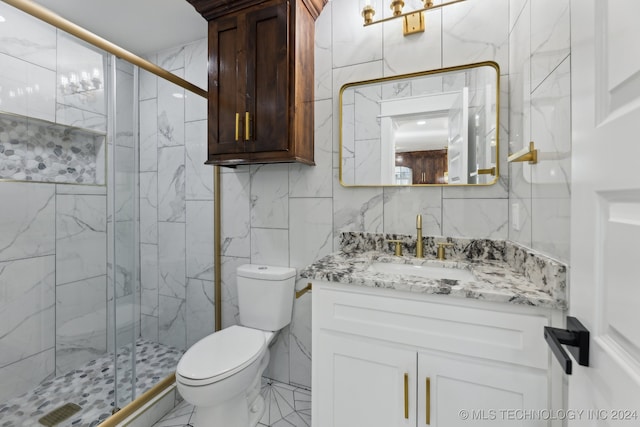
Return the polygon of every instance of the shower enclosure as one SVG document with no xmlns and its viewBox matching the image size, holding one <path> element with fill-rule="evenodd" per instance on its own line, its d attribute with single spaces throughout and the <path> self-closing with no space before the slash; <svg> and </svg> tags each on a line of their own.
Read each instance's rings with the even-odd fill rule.
<svg viewBox="0 0 640 427">
<path fill-rule="evenodd" d="M 0 28 L 0 245 L 0 417 L 5 427 L 38 423 L 40 418 L 70 402 L 81 409 L 59 425 L 94 426 L 172 373 L 185 347 L 213 330 L 213 230 L 209 239 L 206 226 L 199 231 L 212 250 L 208 261 L 187 265 L 188 194 L 184 195 L 188 159 L 202 164 L 185 144 L 189 135 L 195 148 L 206 141 L 206 103 L 194 115 L 185 118 L 185 90 L 164 80 L 0 1 L 0 15 L 5 19 Z M 193 211 L 213 225 L 213 170 L 190 168 L 200 185 Z M 188 296 L 197 303 L 188 310 L 199 317 L 187 328 Z"/>
</svg>

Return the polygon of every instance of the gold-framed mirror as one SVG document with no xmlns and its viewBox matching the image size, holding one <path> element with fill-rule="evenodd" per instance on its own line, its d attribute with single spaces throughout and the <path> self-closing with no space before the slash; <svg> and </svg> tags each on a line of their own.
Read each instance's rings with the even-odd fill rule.
<svg viewBox="0 0 640 427">
<path fill-rule="evenodd" d="M 340 91 L 339 103 L 340 113 L 340 184 L 346 187 L 371 186 L 432 186 L 491 185 L 497 182 L 499 175 L 499 117 L 500 71 L 497 63 L 488 61 L 478 63 L 345 84 Z"/>
</svg>

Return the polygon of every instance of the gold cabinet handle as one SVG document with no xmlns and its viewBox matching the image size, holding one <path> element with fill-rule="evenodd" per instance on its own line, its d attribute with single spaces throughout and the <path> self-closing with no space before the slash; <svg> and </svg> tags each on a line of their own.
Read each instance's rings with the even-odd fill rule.
<svg viewBox="0 0 640 427">
<path fill-rule="evenodd" d="M 247 112 L 245 114 L 245 140 L 248 141 L 251 139 L 250 124 L 250 114 L 251 113 Z"/>
<path fill-rule="evenodd" d="M 239 113 L 236 113 L 235 128 L 235 141 L 238 141 L 239 139 L 239 125 L 240 117 Z"/>
<path fill-rule="evenodd" d="M 430 425 L 431 405 L 431 392 L 430 379 L 428 376 L 426 379 L 426 420 L 425 418 L 426 425 Z"/>
<path fill-rule="evenodd" d="M 409 378 L 407 373 L 405 373 L 404 376 L 404 418 L 407 419 L 409 418 L 409 395 L 408 397 L 409 391 Z"/>
</svg>

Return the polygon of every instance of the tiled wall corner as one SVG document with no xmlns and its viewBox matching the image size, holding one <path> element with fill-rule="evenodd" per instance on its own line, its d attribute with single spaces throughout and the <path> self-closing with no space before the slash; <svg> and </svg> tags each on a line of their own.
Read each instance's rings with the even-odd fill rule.
<svg viewBox="0 0 640 427">
<path fill-rule="evenodd" d="M 541 155 L 539 164 L 510 163 L 509 216 L 509 239 L 543 253 L 562 262 L 570 262 L 569 244 L 571 173 L 571 139 L 570 102 L 571 92 L 570 69 L 570 2 L 566 0 L 559 1 L 545 0 L 511 0 L 510 37 L 510 130 L 509 146 L 511 151 L 517 151 L 533 140 Z"/>
</svg>

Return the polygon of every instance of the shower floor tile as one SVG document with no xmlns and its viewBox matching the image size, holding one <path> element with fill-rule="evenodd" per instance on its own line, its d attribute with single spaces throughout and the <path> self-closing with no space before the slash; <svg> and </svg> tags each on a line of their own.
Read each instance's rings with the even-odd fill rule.
<svg viewBox="0 0 640 427">
<path fill-rule="evenodd" d="M 0 404 L 0 427 L 21 427 L 40 426 L 37 419 L 68 402 L 75 403 L 82 407 L 81 411 L 56 426 L 57 427 L 93 427 L 112 414 L 114 394 L 114 371 L 113 354 L 105 354 L 104 356 L 89 362 L 66 374 L 46 381 L 31 391 Z M 136 343 L 136 395 L 139 395 L 173 372 L 182 354 L 180 350 L 164 345 L 139 339 Z M 118 353 L 118 383 L 129 385 L 118 388 L 120 393 L 131 395 L 131 370 L 127 368 L 132 352 L 124 346 Z"/>
<path fill-rule="evenodd" d="M 265 413 L 257 427 L 311 427 L 311 391 L 281 383 L 263 377 L 261 393 L 265 400 L 266 408 Z M 191 422 L 196 409 L 185 401 L 156 423 L 153 427 L 191 427 Z"/>
</svg>

